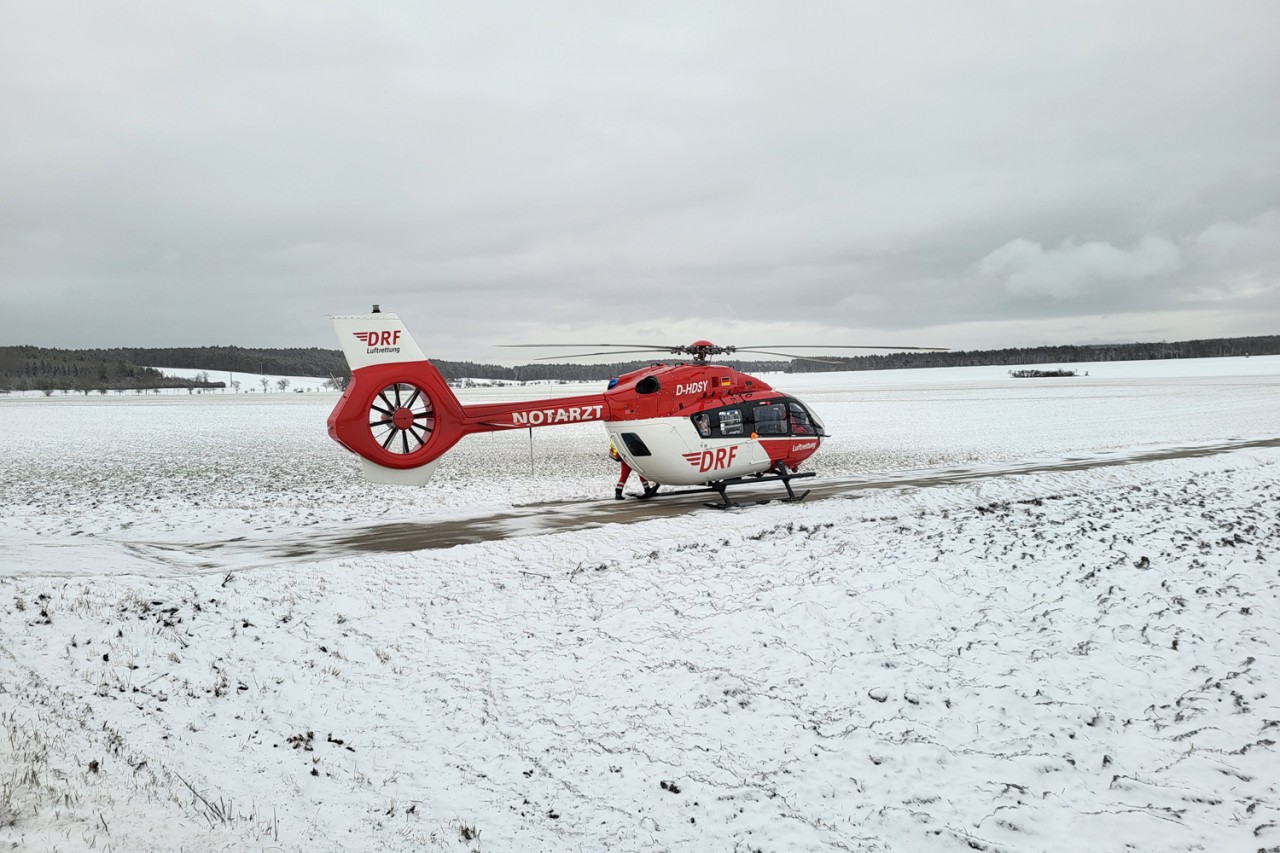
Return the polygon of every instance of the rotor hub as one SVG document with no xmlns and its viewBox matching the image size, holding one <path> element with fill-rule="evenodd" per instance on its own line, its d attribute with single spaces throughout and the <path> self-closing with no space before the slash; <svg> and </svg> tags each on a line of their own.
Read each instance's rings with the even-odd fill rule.
<svg viewBox="0 0 1280 853">
<path fill-rule="evenodd" d="M 709 356 L 733 353 L 736 348 L 716 345 L 706 340 L 700 340 L 692 343 L 692 344 L 672 349 L 673 353 L 681 353 L 691 355 L 696 363 L 706 363 Z"/>
</svg>

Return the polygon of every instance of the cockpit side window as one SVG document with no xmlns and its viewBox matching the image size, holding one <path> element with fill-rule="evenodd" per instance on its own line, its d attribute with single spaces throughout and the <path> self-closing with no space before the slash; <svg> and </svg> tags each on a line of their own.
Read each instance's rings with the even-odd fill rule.
<svg viewBox="0 0 1280 853">
<path fill-rule="evenodd" d="M 788 434 L 787 413 L 785 405 L 779 403 L 775 404 L 760 404 L 753 411 L 754 427 L 754 432 L 760 435 L 784 435 Z"/>
</svg>

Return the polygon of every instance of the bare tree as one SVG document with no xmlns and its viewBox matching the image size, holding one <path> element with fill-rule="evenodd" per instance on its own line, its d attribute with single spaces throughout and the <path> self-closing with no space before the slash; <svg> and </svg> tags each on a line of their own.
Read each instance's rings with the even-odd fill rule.
<svg viewBox="0 0 1280 853">
<path fill-rule="evenodd" d="M 265 377 L 261 377 L 259 381 L 262 386 L 264 394 L 269 390 L 269 380 Z"/>
<path fill-rule="evenodd" d="M 240 380 L 232 380 L 230 383 L 231 389 L 232 387 L 234 393 L 238 393 L 240 389 L 241 385 Z"/>
<path fill-rule="evenodd" d="M 279 389 L 282 393 L 286 391 L 290 385 L 290 381 L 286 378 L 282 378 L 277 380 L 276 384 Z"/>
</svg>

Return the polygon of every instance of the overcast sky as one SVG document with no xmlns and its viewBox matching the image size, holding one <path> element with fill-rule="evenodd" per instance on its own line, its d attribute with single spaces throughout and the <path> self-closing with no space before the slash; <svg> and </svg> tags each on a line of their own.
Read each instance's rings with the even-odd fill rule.
<svg viewBox="0 0 1280 853">
<path fill-rule="evenodd" d="M 754 2 L 539 2 L 199 3 L 8 0 L 0 5 L 0 343 L 61 346 L 337 346 L 326 315 L 364 311 L 375 302 L 402 315 L 426 352 L 441 358 L 518 363 L 532 352 L 492 349 L 494 343 L 712 340 L 732 345 L 891 344 L 984 348 L 1280 333 L 1280 2 Z"/>
</svg>

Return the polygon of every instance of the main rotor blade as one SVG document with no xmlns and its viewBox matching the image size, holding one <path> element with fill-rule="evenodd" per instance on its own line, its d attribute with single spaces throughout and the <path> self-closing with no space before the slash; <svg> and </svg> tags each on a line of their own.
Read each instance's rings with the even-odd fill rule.
<svg viewBox="0 0 1280 853">
<path fill-rule="evenodd" d="M 670 348 L 645 348 L 641 349 L 627 349 L 585 353 L 579 353 L 536 358 L 533 360 L 556 360 L 570 358 L 607 355 L 610 356 L 629 353 L 671 353 L 674 351 Z"/>
<path fill-rule="evenodd" d="M 807 361 L 826 364 L 840 364 L 840 362 L 812 357 L 766 350 L 756 349 L 744 349 L 740 348 L 735 351 L 741 353 L 747 352 L 761 354 L 766 354 Z"/>
<path fill-rule="evenodd" d="M 816 349 L 865 349 L 899 351 L 937 351 L 941 352 L 950 351 L 951 348 L 909 346 L 882 346 L 860 345 L 759 345 L 762 346 L 777 347 L 791 349 L 801 348 Z M 737 351 L 744 351 L 748 348 L 741 348 Z M 755 345 L 749 349 L 756 350 Z"/>
<path fill-rule="evenodd" d="M 575 344 L 518 344 L 494 345 L 503 348 L 539 348 L 582 347 L 586 346 L 597 347 L 616 347 L 637 348 L 647 350 L 666 350 L 674 348 L 665 345 L 643 344 L 615 344 L 611 343 L 595 344 L 579 343 Z"/>
</svg>

